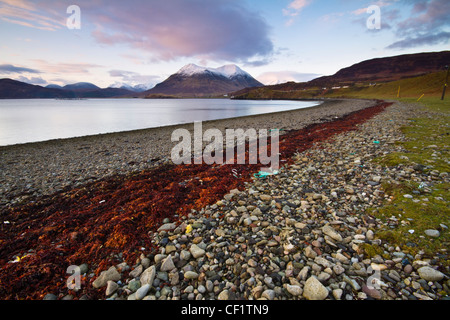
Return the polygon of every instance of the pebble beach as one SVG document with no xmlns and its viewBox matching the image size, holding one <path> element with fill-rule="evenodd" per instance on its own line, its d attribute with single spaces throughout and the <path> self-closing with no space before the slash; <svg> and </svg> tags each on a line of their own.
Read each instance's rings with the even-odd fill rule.
<svg viewBox="0 0 450 320">
<path fill-rule="evenodd" d="M 400 128 L 424 112 L 414 105 L 396 102 L 359 126 L 357 130 L 338 134 L 295 155 L 290 163 L 280 168 L 278 174 L 262 179 L 254 177 L 240 189 L 231 189 L 218 201 L 186 215 L 166 218 L 155 229 L 141 235 L 149 239 L 155 250 L 132 261 L 126 261 L 121 253 L 115 254 L 116 263 L 96 269 L 90 260 L 80 263 L 85 286 L 97 291 L 102 299 L 117 300 L 326 300 L 438 300 L 450 294 L 449 271 L 439 263 L 448 252 L 441 252 L 431 257 L 419 252 L 414 256 L 378 238 L 376 232 L 402 221 L 384 221 L 368 213 L 368 208 L 378 208 L 391 199 L 382 189 L 382 182 L 413 181 L 427 185 L 449 182 L 448 174 L 441 172 L 426 173 L 411 166 L 384 167 L 371 160 L 402 149 L 395 143 L 404 139 Z M 1 157 L 0 164 L 1 206 L 5 209 L 57 192 L 113 175 L 130 173 L 157 167 L 168 161 L 171 147 L 170 136 L 175 126 L 137 131 L 5 147 L 0 148 Z M 329 121 L 374 105 L 371 100 L 339 100 L 326 102 L 314 108 L 248 117 L 211 121 L 203 124 L 204 128 L 257 128 L 297 130 L 311 124 Z M 91 299 L 91 295 L 67 292 L 46 292 L 41 299 Z M 365 252 L 367 245 L 380 247 L 382 252 L 369 256 Z M 434 237 L 448 229 L 432 230 L 425 236 Z M 192 126 L 182 126 L 192 130 Z"/>
</svg>

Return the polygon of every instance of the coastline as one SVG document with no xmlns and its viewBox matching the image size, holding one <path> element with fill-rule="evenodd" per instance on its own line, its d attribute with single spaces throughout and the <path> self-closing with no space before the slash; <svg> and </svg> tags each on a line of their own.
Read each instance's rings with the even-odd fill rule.
<svg viewBox="0 0 450 320">
<path fill-rule="evenodd" d="M 75 187 L 107 177 L 118 174 L 127 174 L 153 168 L 166 162 L 175 143 L 171 143 L 170 137 L 174 129 L 184 128 L 193 133 L 193 123 L 189 123 L 145 129 L 53 140 L 0 147 L 0 206 L 8 206 L 36 198 L 43 195 L 49 195 L 62 190 Z M 287 130 L 297 130 L 314 123 L 324 122 L 344 116 L 349 113 L 366 108 L 374 104 L 374 100 L 352 100 L 339 99 L 328 100 L 317 106 L 301 109 L 240 117 L 206 121 L 202 122 L 204 131 L 210 128 L 216 128 L 224 132 L 226 128 L 243 128 L 270 129 L 277 128 Z"/>
</svg>

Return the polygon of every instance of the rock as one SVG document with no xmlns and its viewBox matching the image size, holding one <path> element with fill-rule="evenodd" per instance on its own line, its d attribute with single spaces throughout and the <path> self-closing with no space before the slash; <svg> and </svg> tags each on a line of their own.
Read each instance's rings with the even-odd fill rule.
<svg viewBox="0 0 450 320">
<path fill-rule="evenodd" d="M 170 231 L 175 229 L 176 228 L 176 224 L 174 223 L 167 223 L 163 224 L 157 231 L 159 232 L 162 231 Z"/>
<path fill-rule="evenodd" d="M 364 284 L 362 286 L 362 291 L 369 296 L 375 299 L 380 300 L 382 297 L 382 295 L 380 291 L 369 287 Z"/>
<path fill-rule="evenodd" d="M 343 290 L 341 289 L 334 289 L 332 292 L 333 296 L 336 300 L 340 300 L 342 296 L 343 292 Z"/>
<path fill-rule="evenodd" d="M 202 249 L 195 244 L 191 245 L 191 246 L 189 250 L 192 255 L 195 259 L 202 257 L 205 253 L 205 250 Z"/>
<path fill-rule="evenodd" d="M 441 272 L 430 267 L 425 266 L 418 269 L 419 276 L 423 279 L 427 281 L 439 281 L 443 279 L 445 275 Z"/>
<path fill-rule="evenodd" d="M 129 273 L 130 276 L 134 278 L 138 277 L 139 276 L 140 276 L 143 271 L 143 267 L 144 266 L 140 265 L 137 267 Z"/>
<path fill-rule="evenodd" d="M 169 255 L 168 257 L 164 259 L 161 265 L 160 270 L 163 271 L 170 271 L 174 269 L 175 267 L 174 263 L 173 262 L 172 257 Z"/>
<path fill-rule="evenodd" d="M 335 229 L 328 224 L 322 227 L 322 232 L 330 237 L 334 240 L 340 242 L 342 241 L 342 237 L 338 232 L 334 230 Z"/>
<path fill-rule="evenodd" d="M 190 259 L 191 255 L 191 253 L 189 251 L 183 250 L 180 253 L 180 259 L 183 260 L 188 261 Z"/>
<path fill-rule="evenodd" d="M 105 293 L 107 297 L 111 296 L 119 287 L 119 285 L 115 282 L 111 280 L 110 279 L 107 283 L 106 293 Z"/>
<path fill-rule="evenodd" d="M 261 200 L 264 201 L 270 201 L 272 200 L 272 196 L 264 194 L 261 194 L 260 197 Z"/>
<path fill-rule="evenodd" d="M 199 275 L 197 275 L 199 274 L 193 271 L 188 271 L 184 273 L 184 278 L 189 280 L 190 279 L 197 279 Z"/>
<path fill-rule="evenodd" d="M 49 293 L 45 295 L 43 299 L 44 300 L 57 300 L 57 296 L 53 294 Z"/>
<path fill-rule="evenodd" d="M 107 270 L 102 272 L 101 272 L 100 276 L 93 282 L 93 287 L 96 288 L 100 288 L 106 286 L 109 280 L 116 281 L 120 280 L 121 276 L 114 265 Z"/>
<path fill-rule="evenodd" d="M 306 257 L 307 257 L 311 259 L 313 259 L 317 257 L 317 253 L 313 250 L 311 246 L 309 246 L 305 248 L 304 252 Z"/>
<path fill-rule="evenodd" d="M 359 291 L 361 288 L 357 281 L 349 277 L 345 274 L 343 276 L 343 280 L 351 286 L 354 290 Z"/>
<path fill-rule="evenodd" d="M 141 274 L 140 279 L 141 285 L 149 284 L 152 285 L 156 275 L 156 269 L 154 265 L 148 268 Z"/>
<path fill-rule="evenodd" d="M 209 292 L 213 292 L 214 288 L 213 282 L 211 280 L 207 280 L 206 283 L 206 290 Z"/>
<path fill-rule="evenodd" d="M 136 300 L 142 300 L 147 294 L 151 286 L 150 284 L 146 284 L 141 287 L 135 292 L 135 296 Z"/>
<path fill-rule="evenodd" d="M 327 297 L 329 293 L 326 287 L 322 285 L 322 283 L 314 277 L 312 275 L 306 282 L 304 287 L 303 294 L 304 297 L 309 300 L 323 300 Z"/>
<path fill-rule="evenodd" d="M 270 289 L 263 291 L 262 295 L 260 296 L 267 299 L 268 300 L 273 300 L 275 297 L 275 291 Z"/>
<path fill-rule="evenodd" d="M 426 230 L 424 231 L 427 236 L 434 237 L 438 237 L 440 236 L 440 232 L 437 230 L 431 229 Z"/>
<path fill-rule="evenodd" d="M 137 280 L 134 279 L 129 282 L 127 287 L 129 287 L 127 288 L 133 292 L 136 292 L 141 286 L 141 282 L 138 280 Z"/>
<path fill-rule="evenodd" d="M 229 298 L 229 291 L 227 290 L 223 290 L 218 296 L 218 300 L 228 300 Z"/>
</svg>

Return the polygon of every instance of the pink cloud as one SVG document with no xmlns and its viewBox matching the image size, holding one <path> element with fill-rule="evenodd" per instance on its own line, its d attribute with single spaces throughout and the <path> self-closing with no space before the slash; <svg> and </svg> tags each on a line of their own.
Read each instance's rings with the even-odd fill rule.
<svg viewBox="0 0 450 320">
<path fill-rule="evenodd" d="M 245 61 L 253 56 L 271 54 L 273 50 L 273 45 L 268 35 L 269 29 L 264 20 L 257 14 L 242 6 L 240 1 L 234 0 L 229 1 L 223 0 L 172 0 L 168 1 L 135 1 L 133 7 L 124 2 L 117 3 L 113 6 L 106 6 L 100 10 L 85 11 L 95 22 L 96 29 L 92 34 L 99 43 L 108 44 L 126 44 L 150 53 L 154 59 L 169 60 L 179 57 L 189 57 L 208 56 L 212 59 Z"/>
</svg>

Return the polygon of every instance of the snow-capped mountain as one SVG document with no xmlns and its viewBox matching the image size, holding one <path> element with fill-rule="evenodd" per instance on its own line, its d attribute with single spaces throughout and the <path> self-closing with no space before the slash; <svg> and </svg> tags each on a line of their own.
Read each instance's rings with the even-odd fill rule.
<svg viewBox="0 0 450 320">
<path fill-rule="evenodd" d="M 212 68 L 200 66 L 193 64 L 189 64 L 184 66 L 177 72 L 161 83 L 157 85 L 152 89 L 145 92 L 146 96 L 157 95 L 168 95 L 180 97 L 194 97 L 219 96 L 248 87 L 262 86 L 262 84 L 256 80 L 248 73 L 244 71 L 234 64 L 225 65 L 217 68 Z"/>
<path fill-rule="evenodd" d="M 154 87 L 154 85 L 152 84 L 143 84 L 133 85 L 133 86 L 126 83 L 121 83 L 117 82 L 109 86 L 109 88 L 116 88 L 123 89 L 131 91 L 140 93 L 150 89 Z"/>
<path fill-rule="evenodd" d="M 209 68 L 196 65 L 191 63 L 191 64 L 186 65 L 177 72 L 176 74 L 187 76 L 191 76 L 197 74 L 207 73 L 211 73 L 223 76 L 228 78 L 232 78 L 238 76 L 245 76 L 252 77 L 248 73 L 244 71 L 237 66 L 233 64 L 225 65 L 221 67 L 217 68 Z"/>
</svg>

